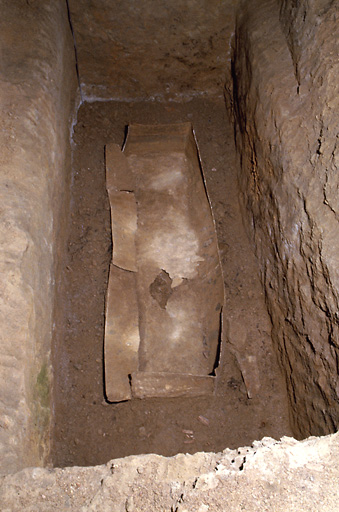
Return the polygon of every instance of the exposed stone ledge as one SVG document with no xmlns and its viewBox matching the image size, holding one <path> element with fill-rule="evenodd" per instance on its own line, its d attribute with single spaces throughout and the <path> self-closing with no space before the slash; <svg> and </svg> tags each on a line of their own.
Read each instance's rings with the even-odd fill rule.
<svg viewBox="0 0 339 512">
<path fill-rule="evenodd" d="M 202 512 L 222 510 L 230 512 L 244 510 L 248 512 L 257 511 L 283 512 L 302 511 L 330 512 L 339 510 L 339 467 L 337 463 L 339 456 L 339 433 L 321 438 L 312 438 L 299 442 L 292 438 L 283 438 L 280 442 L 269 438 L 254 442 L 252 447 L 229 450 L 216 454 L 198 453 L 194 455 L 180 454 L 171 458 L 154 455 L 133 456 L 111 461 L 104 465 L 93 467 L 77 467 L 57 469 L 28 468 L 18 473 L 3 477 L 0 483 L 0 498 L 3 512 L 28 511 L 98 511 L 131 512 L 143 511 L 162 512 Z"/>
</svg>

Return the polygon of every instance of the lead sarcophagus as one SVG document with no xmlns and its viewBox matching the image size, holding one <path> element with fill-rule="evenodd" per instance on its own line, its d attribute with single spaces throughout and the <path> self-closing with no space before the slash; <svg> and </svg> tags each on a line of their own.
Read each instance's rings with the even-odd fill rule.
<svg viewBox="0 0 339 512">
<path fill-rule="evenodd" d="M 221 312 L 223 304 L 223 282 L 218 252 L 215 227 L 205 187 L 197 149 L 191 125 L 185 124 L 148 126 L 130 125 L 123 152 L 114 144 L 106 146 L 106 179 L 111 209 L 113 252 L 106 301 L 105 350 L 105 382 L 107 399 L 112 402 L 147 397 L 199 396 L 213 393 L 215 380 L 214 373 L 219 362 L 221 321 Z"/>
</svg>

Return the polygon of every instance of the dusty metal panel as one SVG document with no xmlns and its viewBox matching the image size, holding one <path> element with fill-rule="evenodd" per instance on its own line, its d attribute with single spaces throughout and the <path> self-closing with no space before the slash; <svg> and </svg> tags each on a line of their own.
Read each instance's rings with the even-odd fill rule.
<svg viewBox="0 0 339 512">
<path fill-rule="evenodd" d="M 136 257 L 135 240 L 137 228 L 137 208 L 134 193 L 125 191 L 118 191 L 109 194 L 111 204 L 112 232 L 112 236 L 114 241 L 113 250 L 113 264 L 123 269 L 131 271 L 137 271 Z"/>
<path fill-rule="evenodd" d="M 118 145 L 113 143 L 106 145 L 105 149 L 106 181 L 106 186 L 109 194 L 113 191 L 133 191 L 135 187 L 134 177 L 129 167 L 127 158 Z"/>
<path fill-rule="evenodd" d="M 112 262 L 110 267 L 109 280 L 106 298 L 104 362 L 105 366 L 105 387 L 107 399 L 113 402 L 131 399 L 130 374 L 138 369 L 139 331 L 139 310 L 137 301 L 135 276 L 133 272 L 137 271 L 136 264 L 135 237 L 137 226 L 137 210 L 135 197 L 132 191 L 125 189 L 131 189 L 133 185 L 133 177 L 129 169 L 127 160 L 118 146 L 111 144 L 106 147 L 106 182 L 111 209 L 113 247 Z"/>
<path fill-rule="evenodd" d="M 133 396 L 140 398 L 147 397 L 167 397 L 196 396 L 213 395 L 215 380 L 213 376 L 198 376 L 187 374 L 168 373 L 136 372 L 131 375 L 132 391 Z"/>
<path fill-rule="evenodd" d="M 176 396 L 184 394 L 207 394 L 212 391 L 214 380 L 210 376 L 214 371 L 217 363 L 220 339 L 220 314 L 223 302 L 223 283 L 218 252 L 215 228 L 205 188 L 191 125 L 185 123 L 177 125 L 151 126 L 133 125 L 129 129 L 123 157 L 114 150 L 118 169 L 113 170 L 112 158 L 108 161 L 107 176 L 112 212 L 113 258 L 113 264 L 134 271 L 137 301 L 140 343 L 138 353 L 138 373 L 132 374 L 132 395 L 137 396 Z M 122 193 L 119 187 L 123 176 L 130 181 L 134 189 Z M 115 372 L 106 365 L 106 383 L 116 379 L 110 375 Z M 111 292 L 108 300 L 120 302 L 124 293 L 117 292 L 116 300 Z M 137 216 L 137 230 L 130 228 L 136 224 L 131 221 L 134 212 Z M 129 321 L 128 305 L 126 307 L 126 327 Z M 116 184 L 110 181 L 115 172 Z M 137 209 L 133 210 L 134 197 Z M 110 311 L 114 312 L 114 306 L 110 306 Z"/>
<path fill-rule="evenodd" d="M 106 396 L 109 401 L 116 402 L 129 399 L 131 398 L 131 391 L 129 374 L 138 370 L 139 333 L 138 316 L 138 306 L 136 298 L 135 277 L 134 273 L 123 270 L 111 264 L 110 268 L 109 283 L 106 299 L 105 346 L 104 354 L 105 364 L 105 380 Z"/>
<path fill-rule="evenodd" d="M 130 170 L 126 156 L 121 151 L 118 145 L 114 144 L 110 144 L 106 146 L 106 185 L 109 197 L 111 212 L 111 222 L 113 243 L 113 264 L 123 269 L 133 271 L 137 271 L 136 264 L 135 237 L 137 228 L 137 208 L 135 198 L 133 191 L 135 187 L 134 178 Z"/>
</svg>

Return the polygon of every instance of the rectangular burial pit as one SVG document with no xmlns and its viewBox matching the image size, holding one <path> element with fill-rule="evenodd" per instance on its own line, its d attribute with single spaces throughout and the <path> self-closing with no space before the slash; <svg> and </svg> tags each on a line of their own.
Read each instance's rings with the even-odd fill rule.
<svg viewBox="0 0 339 512">
<path fill-rule="evenodd" d="M 106 180 L 111 209 L 113 251 L 106 302 L 105 347 L 105 385 L 108 402 L 116 402 L 133 398 L 193 396 L 213 394 L 215 382 L 214 372 L 219 362 L 221 314 L 223 301 L 223 283 L 214 222 L 205 187 L 196 144 L 190 122 L 171 125 L 130 125 L 123 153 L 116 144 L 106 145 Z"/>
<path fill-rule="evenodd" d="M 246 444 L 265 435 L 279 436 L 289 432 L 285 388 L 267 332 L 268 319 L 257 274 L 256 262 L 244 230 L 239 209 L 232 129 L 227 119 L 223 101 L 197 98 L 187 103 L 104 102 L 84 103 L 79 110 L 73 138 L 73 175 L 69 233 L 64 263 L 63 283 L 57 308 L 61 313 L 55 329 L 52 458 L 54 465 L 91 465 L 137 453 L 155 453 L 167 456 L 182 452 L 217 451 Z M 186 196 L 188 205 L 184 218 L 199 241 L 188 255 L 193 261 L 184 274 L 171 266 L 171 258 L 152 263 L 150 275 L 141 276 L 138 239 L 140 234 L 139 211 L 145 204 L 139 196 L 146 193 L 136 178 L 156 175 L 162 168 L 161 179 L 157 177 L 155 190 L 151 189 L 157 222 L 149 221 L 162 235 L 165 226 L 162 200 L 171 188 L 176 192 L 171 199 L 179 214 Z M 200 329 L 179 337 L 175 344 L 162 338 L 172 332 L 162 320 L 176 295 L 194 282 L 188 272 L 193 266 L 207 279 L 194 283 L 194 291 L 202 292 L 195 308 L 181 308 L 189 318 L 200 313 Z M 173 146 L 161 157 L 164 161 L 177 162 L 174 171 L 159 167 L 159 151 L 149 151 L 137 135 L 138 125 L 156 126 L 156 135 L 163 139 L 158 126 L 168 125 Z M 210 298 L 204 288 L 216 290 L 214 280 L 220 272 L 219 259 L 214 251 L 216 231 L 225 290 L 225 308 L 222 295 L 217 302 L 213 291 Z M 108 360 L 106 319 L 114 324 L 121 317 L 120 336 L 110 339 L 119 346 L 111 350 L 111 366 Z M 154 310 L 158 315 L 150 325 L 157 336 L 147 338 L 145 318 L 153 321 Z M 138 280 L 145 279 L 144 298 L 139 297 Z M 177 235 L 171 257 L 184 245 Z M 113 289 L 108 287 L 109 274 L 116 277 Z M 123 152 L 124 134 L 126 126 L 131 126 Z M 222 314 L 222 351 L 218 341 Z M 199 147 L 199 158 L 190 123 L 192 123 Z M 179 186 L 178 171 L 182 174 L 183 186 Z M 174 348 L 172 360 L 164 356 Z M 142 389 L 136 377 L 143 375 Z M 133 377 L 138 396 L 133 395 Z M 210 257 L 216 267 L 206 265 Z M 140 303 L 150 309 L 140 311 Z M 154 262 L 154 249 L 148 256 Z M 202 332 L 211 334 L 205 341 Z M 251 289 L 252 299 L 247 294 L 246 289 Z M 109 391 L 107 379 L 113 380 Z M 148 241 L 146 255 L 152 245 Z M 175 222 L 178 228 L 186 223 Z M 158 340 L 154 347 L 150 339 Z M 182 396 L 171 396 L 179 391 Z"/>
</svg>

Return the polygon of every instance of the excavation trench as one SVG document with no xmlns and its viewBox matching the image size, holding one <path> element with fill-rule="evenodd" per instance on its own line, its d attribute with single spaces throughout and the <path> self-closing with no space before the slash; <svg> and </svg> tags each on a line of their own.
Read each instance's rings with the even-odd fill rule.
<svg viewBox="0 0 339 512">
<path fill-rule="evenodd" d="M 239 207 L 239 193 L 236 175 L 234 142 L 223 99 L 194 99 L 186 103 L 130 102 L 110 102 L 84 103 L 79 110 L 73 138 L 73 179 L 68 240 L 62 276 L 62 290 L 57 308 L 61 312 L 54 342 L 54 420 L 52 454 L 53 464 L 58 466 L 99 464 L 113 458 L 142 453 L 156 453 L 168 456 L 181 452 L 216 451 L 248 444 L 264 436 L 280 437 L 290 433 L 286 389 L 271 340 L 271 327 L 258 274 L 258 268 L 253 249 L 244 230 Z M 105 180 L 105 146 L 113 142 L 122 148 L 126 126 L 137 123 L 148 125 L 177 123 L 192 122 L 198 144 L 209 197 L 214 215 L 225 288 L 224 336 L 215 392 L 209 396 L 135 399 L 119 403 L 109 403 L 105 396 L 104 353 L 105 302 L 112 251 L 110 209 Z M 151 286 L 151 294 L 157 294 L 156 286 Z"/>
<path fill-rule="evenodd" d="M 179 452 L 216 451 L 249 444 L 255 439 L 292 434 L 300 438 L 337 431 L 339 419 L 338 341 L 339 337 L 338 176 L 336 159 L 338 96 L 337 7 L 333 1 L 254 0 L 250 2 L 218 1 L 208 10 L 204 1 L 142 2 L 108 2 L 29 0 L 4 2 L 1 19 L 4 50 L 2 54 L 0 148 L 1 152 L 0 293 L 0 364 L 1 368 L 0 433 L 1 472 L 8 473 L 53 462 L 55 466 L 100 464 L 116 457 L 151 452 L 170 456 Z M 110 209 L 105 180 L 105 146 L 112 144 L 122 147 L 127 126 L 137 124 L 154 126 L 189 122 L 194 128 L 215 223 L 224 284 L 222 346 L 213 395 L 135 399 L 115 403 L 106 401 L 104 363 L 105 302 L 112 251 Z M 147 295 L 165 312 L 174 299 L 173 285 L 180 282 L 162 262 L 148 285 Z M 222 94 L 225 89 L 232 123 L 228 120 Z"/>
</svg>

